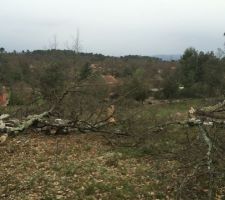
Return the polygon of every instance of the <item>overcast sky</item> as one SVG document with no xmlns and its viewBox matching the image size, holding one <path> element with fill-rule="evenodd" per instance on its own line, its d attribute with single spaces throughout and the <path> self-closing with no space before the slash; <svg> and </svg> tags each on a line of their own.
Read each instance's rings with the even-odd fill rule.
<svg viewBox="0 0 225 200">
<path fill-rule="evenodd" d="M 48 48 L 54 35 L 56 35 L 60 48 L 66 48 L 66 43 L 70 43 L 73 35 L 75 35 L 78 27 L 80 34 L 80 38 L 84 52 L 102 53 L 108 55 L 117 55 L 134 54 L 143 55 L 166 54 L 181 54 L 186 48 L 191 46 L 203 51 L 214 50 L 223 45 L 224 39 L 222 35 L 225 31 L 225 0 L 0 0 L 0 45 L 9 51 L 13 50 L 40 49 Z"/>
</svg>

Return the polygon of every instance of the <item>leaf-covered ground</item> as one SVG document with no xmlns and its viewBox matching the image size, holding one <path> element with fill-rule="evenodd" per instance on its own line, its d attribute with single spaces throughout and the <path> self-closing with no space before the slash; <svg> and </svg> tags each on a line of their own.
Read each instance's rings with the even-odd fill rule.
<svg viewBox="0 0 225 200">
<path fill-rule="evenodd" d="M 14 200 L 21 199 L 90 199 L 169 199 L 170 189 L 170 184 L 164 192 L 160 189 L 162 185 L 160 171 L 165 169 L 169 170 L 175 163 L 161 160 L 160 162 L 152 161 L 151 157 L 146 152 L 133 149 L 111 149 L 101 137 L 92 134 L 84 135 L 46 136 L 35 134 L 28 135 L 23 135 L 8 139 L 6 144 L 0 146 L 0 199 L 10 199 Z M 164 176 L 164 181 L 168 178 Z"/>
<path fill-rule="evenodd" d="M 149 136 L 148 141 L 143 141 L 148 145 L 140 148 L 128 147 L 112 147 L 108 143 L 102 136 L 93 133 L 87 134 L 74 134 L 51 136 L 36 133 L 22 134 L 15 137 L 9 137 L 5 144 L 0 145 L 0 200 L 49 200 L 62 199 L 77 200 L 94 199 L 98 200 L 103 199 L 112 200 L 129 199 L 133 200 L 144 199 L 180 199 L 176 194 L 180 194 L 183 187 L 182 199 L 190 199 L 190 197 L 197 197 L 194 199 L 206 199 L 208 194 L 207 177 L 200 181 L 190 176 L 193 172 L 193 166 L 186 165 L 190 161 L 197 162 L 198 157 L 202 155 L 199 150 L 199 146 L 190 145 L 186 140 L 194 141 L 196 134 L 193 129 L 189 131 L 189 137 L 186 139 L 186 128 L 173 128 L 168 132 L 163 131 Z M 147 105 L 142 109 L 144 115 L 148 120 L 148 115 L 153 116 L 158 120 L 165 119 L 181 119 L 185 118 L 187 110 L 192 106 L 197 107 L 199 102 L 191 102 L 154 106 Z M 222 181 L 217 189 L 217 199 L 224 199 L 225 189 Z M 137 130 L 141 133 L 143 126 L 152 126 L 149 121 L 142 123 L 139 119 Z"/>
</svg>

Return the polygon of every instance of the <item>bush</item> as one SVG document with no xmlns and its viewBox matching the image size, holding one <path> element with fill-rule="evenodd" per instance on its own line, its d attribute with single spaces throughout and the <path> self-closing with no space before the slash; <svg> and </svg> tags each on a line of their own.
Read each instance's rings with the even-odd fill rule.
<svg viewBox="0 0 225 200">
<path fill-rule="evenodd" d="M 148 96 L 148 90 L 146 85 L 145 85 L 139 80 L 135 78 L 132 78 L 131 80 L 127 82 L 124 86 L 124 90 L 123 92 L 124 94 L 128 94 L 128 97 L 134 99 L 134 100 L 143 102 Z"/>
</svg>

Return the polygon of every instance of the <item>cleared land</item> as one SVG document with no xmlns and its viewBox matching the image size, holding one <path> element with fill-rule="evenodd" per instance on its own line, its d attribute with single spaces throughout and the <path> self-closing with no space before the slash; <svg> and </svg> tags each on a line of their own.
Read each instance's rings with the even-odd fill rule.
<svg viewBox="0 0 225 200">
<path fill-rule="evenodd" d="M 102 136 L 93 133 L 87 134 L 75 134 L 51 136 L 36 133 L 24 134 L 14 137 L 10 137 L 4 145 L 0 146 L 0 199 L 10 199 L 14 200 L 25 199 L 41 199 L 45 200 L 56 199 L 162 199 L 174 199 L 177 193 L 174 193 L 175 189 L 179 188 L 178 179 L 185 169 L 181 168 L 182 161 L 172 155 L 179 155 L 186 152 L 188 157 L 187 149 L 188 145 L 182 143 L 185 134 L 181 134 L 182 129 L 177 130 L 173 129 L 171 133 L 154 137 L 150 141 L 147 146 L 135 147 L 112 147 L 108 143 Z M 185 117 L 185 113 L 191 105 L 198 105 L 200 101 L 192 101 L 190 102 L 152 106 L 146 105 L 141 107 L 145 113 L 155 113 L 155 117 L 159 120 L 168 117 Z M 189 189 L 197 191 L 201 197 L 207 197 L 208 190 L 196 185 Z M 223 189 L 218 191 L 218 199 L 222 199 Z M 179 109 L 180 114 L 176 116 Z"/>
</svg>

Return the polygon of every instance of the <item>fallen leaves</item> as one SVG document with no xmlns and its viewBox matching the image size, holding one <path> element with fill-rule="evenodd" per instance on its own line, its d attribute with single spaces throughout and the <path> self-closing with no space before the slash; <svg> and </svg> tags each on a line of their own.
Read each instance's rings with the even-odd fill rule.
<svg viewBox="0 0 225 200">
<path fill-rule="evenodd" d="M 36 200 L 47 199 L 138 199 L 157 199 L 157 191 L 162 189 L 160 182 L 156 177 L 151 177 L 150 174 L 160 169 L 148 158 L 130 157 L 122 153 L 115 151 L 104 144 L 103 140 L 100 136 L 92 135 L 81 135 L 47 136 L 33 134 L 25 135 L 21 135 L 14 138 L 9 138 L 7 144 L 0 147 L 1 152 L 0 157 L 1 161 L 0 170 L 0 196 L 2 200 L 11 199 L 15 200 L 24 199 L 32 199 Z M 164 162 L 162 168 L 172 164 Z"/>
</svg>

